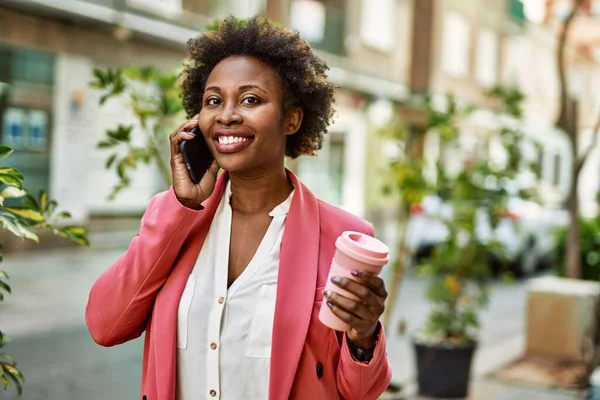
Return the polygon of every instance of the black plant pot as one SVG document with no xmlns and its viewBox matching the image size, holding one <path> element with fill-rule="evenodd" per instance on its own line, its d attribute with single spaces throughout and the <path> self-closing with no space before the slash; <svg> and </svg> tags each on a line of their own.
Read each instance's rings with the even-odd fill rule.
<svg viewBox="0 0 600 400">
<path fill-rule="evenodd" d="M 471 343 L 459 345 L 451 345 L 441 344 L 437 345 L 421 343 L 417 341 L 413 341 L 416 357 L 418 379 L 419 395 L 438 398 L 465 398 L 468 392 L 469 380 L 472 360 L 476 347 L 476 343 Z"/>
</svg>

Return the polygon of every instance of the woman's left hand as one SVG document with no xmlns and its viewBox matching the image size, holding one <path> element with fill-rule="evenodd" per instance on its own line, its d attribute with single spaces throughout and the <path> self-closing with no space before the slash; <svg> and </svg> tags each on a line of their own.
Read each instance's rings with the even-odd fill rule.
<svg viewBox="0 0 600 400">
<path fill-rule="evenodd" d="M 332 277 L 331 280 L 335 285 L 355 295 L 360 300 L 354 300 L 332 291 L 323 291 L 327 301 L 327 305 L 331 308 L 332 312 L 342 320 L 351 326 L 351 330 L 347 332 L 348 339 L 361 349 L 371 349 L 375 343 L 375 334 L 379 319 L 384 310 L 387 293 L 384 282 L 381 278 L 372 274 L 353 271 L 352 275 L 356 277 L 356 281 L 345 277 Z"/>
</svg>

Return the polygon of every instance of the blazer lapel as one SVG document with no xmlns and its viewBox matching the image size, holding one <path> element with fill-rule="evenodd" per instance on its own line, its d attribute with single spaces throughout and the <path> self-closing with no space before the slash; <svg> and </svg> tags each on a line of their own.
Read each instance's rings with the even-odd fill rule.
<svg viewBox="0 0 600 400">
<path fill-rule="evenodd" d="M 317 198 L 298 179 L 294 174 L 288 171 L 288 175 L 295 186 L 295 192 L 286 221 L 280 256 L 277 293 L 272 342 L 271 357 L 269 399 L 288 399 L 306 338 L 312 312 L 317 279 L 320 233 L 319 211 Z"/>
<path fill-rule="evenodd" d="M 183 247 L 179 257 L 175 262 L 176 266 L 160 291 L 155 302 L 155 310 L 153 314 L 152 333 L 155 337 L 150 341 L 153 346 L 150 352 L 156 355 L 155 361 L 156 365 L 158 399 L 171 399 L 175 397 L 176 352 L 177 318 L 179 302 L 189 276 L 195 264 L 221 199 L 228 177 L 227 173 L 222 173 L 218 178 L 214 191 L 210 198 L 205 202 L 203 211 L 197 215 L 196 226 L 190 234 Z"/>
</svg>

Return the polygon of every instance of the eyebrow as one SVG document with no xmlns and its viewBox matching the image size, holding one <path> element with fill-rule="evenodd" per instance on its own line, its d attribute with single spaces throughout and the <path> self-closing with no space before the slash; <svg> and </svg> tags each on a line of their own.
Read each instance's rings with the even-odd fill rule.
<svg viewBox="0 0 600 400">
<path fill-rule="evenodd" d="M 256 89 L 261 91 L 265 93 L 267 93 L 265 90 L 258 86 L 253 84 L 246 84 L 248 85 L 243 85 L 238 88 L 239 92 L 244 91 L 251 89 Z M 220 87 L 216 86 L 211 86 L 205 88 L 204 92 L 211 91 L 213 91 L 217 93 L 221 93 L 221 91 Z"/>
</svg>

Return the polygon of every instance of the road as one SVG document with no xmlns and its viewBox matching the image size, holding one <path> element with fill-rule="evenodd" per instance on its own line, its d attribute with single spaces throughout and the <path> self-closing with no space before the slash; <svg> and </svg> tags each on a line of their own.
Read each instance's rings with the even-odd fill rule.
<svg viewBox="0 0 600 400">
<path fill-rule="evenodd" d="M 84 309 L 89 289 L 96 278 L 121 254 L 122 250 L 97 250 L 84 249 L 39 253 L 6 255 L 3 267 L 10 274 L 13 294 L 7 297 L 1 307 L 2 316 L 0 327 L 14 340 L 6 349 L 18 362 L 27 380 L 22 400 L 75 400 L 136 399 L 139 393 L 142 344 L 141 339 L 113 348 L 103 348 L 92 342 L 84 322 Z M 486 373 L 519 354 L 523 345 L 522 336 L 525 299 L 525 281 L 510 285 L 495 284 L 490 306 L 483 314 L 480 348 L 477 354 L 474 369 L 477 374 Z M 389 343 L 388 355 L 391 361 L 396 382 L 406 382 L 412 379 L 414 373 L 412 352 L 409 335 L 422 324 L 426 317 L 428 305 L 424 298 L 425 281 L 412 277 L 403 283 L 394 321 L 406 320 L 409 334 L 403 337 L 388 331 Z M 0 394 L 0 399 L 18 399 L 10 390 Z"/>
</svg>

